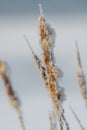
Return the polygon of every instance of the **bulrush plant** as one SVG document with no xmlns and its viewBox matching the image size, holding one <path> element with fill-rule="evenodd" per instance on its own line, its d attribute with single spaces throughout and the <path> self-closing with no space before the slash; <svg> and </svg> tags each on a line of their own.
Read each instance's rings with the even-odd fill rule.
<svg viewBox="0 0 87 130">
<path fill-rule="evenodd" d="M 78 70 L 77 74 L 78 80 L 79 85 L 82 96 L 86 105 L 86 109 L 87 107 L 87 87 L 86 89 L 87 85 L 86 87 L 86 81 L 85 77 L 82 66 L 80 56 L 78 45 L 76 40 L 76 44 L 77 58 L 78 66 Z"/>
<path fill-rule="evenodd" d="M 17 113 L 18 117 L 22 130 L 25 130 L 24 122 L 22 116 L 22 114 L 20 108 L 20 104 L 21 106 L 19 99 L 16 94 L 15 91 L 14 91 L 11 83 L 10 80 L 8 73 L 7 66 L 4 62 L 0 61 L 0 76 L 2 77 L 6 90 L 6 92 L 8 96 L 10 102 L 12 106 L 13 107 L 14 107 Z"/>
<path fill-rule="evenodd" d="M 67 130 L 69 130 L 69 126 L 66 120 L 64 113 L 64 111 L 62 103 L 63 102 L 65 97 L 64 90 L 63 88 L 59 86 L 58 81 L 58 80 L 60 77 L 60 71 L 61 70 L 57 69 L 54 59 L 53 48 L 55 44 L 55 30 L 49 25 L 51 24 L 48 24 L 43 14 L 43 11 L 41 5 L 39 5 L 40 13 L 38 24 L 39 25 L 40 37 L 40 43 L 42 50 L 42 59 L 40 60 L 36 54 L 34 52 L 30 45 L 29 41 L 28 41 L 26 36 L 24 36 L 25 39 L 28 44 L 30 49 L 32 52 L 33 57 L 37 65 L 41 75 L 43 81 L 46 89 L 47 89 L 47 91 L 50 97 L 54 107 L 56 113 L 61 127 L 61 130 L 63 130 L 64 125 L 65 125 Z"/>
</svg>

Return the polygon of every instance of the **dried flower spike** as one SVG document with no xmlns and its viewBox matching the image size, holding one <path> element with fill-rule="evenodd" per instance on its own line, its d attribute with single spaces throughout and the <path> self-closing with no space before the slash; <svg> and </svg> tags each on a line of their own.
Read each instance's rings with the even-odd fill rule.
<svg viewBox="0 0 87 130">
<path fill-rule="evenodd" d="M 38 69 L 41 75 L 41 77 L 44 83 L 45 87 L 46 88 L 49 95 L 52 101 L 53 105 L 55 109 L 55 111 L 60 122 L 61 125 L 62 123 L 62 122 L 66 125 L 66 129 L 69 130 L 68 124 L 65 118 L 64 114 L 64 110 L 62 106 L 62 101 L 63 101 L 65 96 L 64 92 L 64 88 L 63 90 L 62 87 L 59 86 L 58 81 L 57 83 L 59 76 L 60 78 L 60 72 L 57 68 L 55 64 L 54 58 L 53 49 L 55 42 L 55 32 L 53 28 L 48 24 L 43 14 L 43 10 L 41 6 L 42 5 L 39 5 L 40 11 L 40 15 L 38 25 L 39 23 L 40 37 L 40 42 L 42 50 L 42 60 L 39 60 L 38 56 L 35 54 L 30 45 L 30 44 L 27 39 L 25 35 L 24 37 L 25 39 L 28 44 L 31 51 L 34 59 L 36 63 L 36 64 L 38 67 Z M 63 130 L 63 127 L 62 128 Z"/>
<path fill-rule="evenodd" d="M 57 80 L 59 78 L 59 74 L 58 69 L 57 70 L 53 57 L 54 59 L 53 49 L 55 42 L 55 32 L 53 28 L 48 24 L 45 18 L 46 17 L 41 17 L 40 15 L 39 19 L 39 23 L 40 37 L 40 42 L 42 49 L 42 61 L 45 67 L 46 72 L 47 76 L 48 86 L 47 85 L 48 89 L 48 92 L 52 100 L 52 102 L 54 106 L 56 113 L 61 123 L 63 121 L 65 123 L 66 127 L 67 130 L 69 130 L 69 127 L 67 122 L 64 116 L 64 111 L 62 107 L 62 103 L 61 105 L 63 99 L 64 99 L 65 96 L 63 92 L 64 92 L 62 88 L 62 87 L 59 86 Z"/>
<path fill-rule="evenodd" d="M 87 108 L 87 90 L 86 86 L 87 88 L 86 83 L 85 76 L 83 71 L 81 62 L 79 50 L 77 42 L 76 43 L 76 47 L 77 55 L 78 69 L 77 75 L 80 89 L 81 91 L 82 96 L 85 102 Z"/>
<path fill-rule="evenodd" d="M 23 130 L 25 130 L 24 122 L 22 116 L 22 114 L 20 108 L 20 103 L 19 99 L 16 95 L 16 94 L 13 89 L 9 78 L 7 74 L 7 67 L 5 63 L 1 61 L 0 62 L 0 74 L 4 82 L 6 89 L 7 94 L 9 98 L 9 100 L 12 106 L 15 108 L 18 115 L 19 121 L 21 126 Z"/>
</svg>

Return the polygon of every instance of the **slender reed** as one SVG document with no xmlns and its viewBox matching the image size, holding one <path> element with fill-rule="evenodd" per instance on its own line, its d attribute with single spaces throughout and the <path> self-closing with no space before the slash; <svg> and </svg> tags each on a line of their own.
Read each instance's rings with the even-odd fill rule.
<svg viewBox="0 0 87 130">
<path fill-rule="evenodd" d="M 19 120 L 22 130 L 25 130 L 24 122 L 22 116 L 22 114 L 20 108 L 20 103 L 19 99 L 16 95 L 15 91 L 14 91 L 11 83 L 9 77 L 7 73 L 7 67 L 5 63 L 1 61 L 0 62 L 0 75 L 2 78 L 4 82 L 5 88 L 6 86 L 6 91 L 9 98 L 9 100 L 11 104 L 15 109 L 18 115 Z"/>
<path fill-rule="evenodd" d="M 80 120 L 72 108 L 70 106 L 70 109 L 72 113 L 75 118 L 81 129 L 81 130 L 85 130 Z"/>
<path fill-rule="evenodd" d="M 85 77 L 82 66 L 80 56 L 79 50 L 77 42 L 76 43 L 77 57 L 78 67 L 77 78 L 78 76 L 78 81 L 81 93 L 86 105 L 87 108 L 87 93 L 86 82 Z"/>
</svg>

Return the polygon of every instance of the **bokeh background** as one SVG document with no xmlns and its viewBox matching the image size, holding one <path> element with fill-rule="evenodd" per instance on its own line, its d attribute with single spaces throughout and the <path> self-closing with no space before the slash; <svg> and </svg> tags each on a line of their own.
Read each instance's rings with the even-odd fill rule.
<svg viewBox="0 0 87 130">
<path fill-rule="evenodd" d="M 87 1 L 85 0 L 45 0 L 0 0 L 0 60 L 7 62 L 10 67 L 9 68 L 10 75 L 13 86 L 16 91 L 22 102 L 22 110 L 25 123 L 26 129 L 35 130 L 49 130 L 49 112 L 52 108 L 51 102 L 46 91 L 43 86 L 42 80 L 40 78 L 39 73 L 37 69 L 33 59 L 32 60 L 32 55 L 24 39 L 24 34 L 26 34 L 30 42 L 32 47 L 37 54 L 41 56 L 41 52 L 39 42 L 39 38 L 38 19 L 39 15 L 38 4 L 41 3 L 43 7 L 45 15 L 48 21 L 52 26 L 55 30 L 57 36 L 54 51 L 56 59 L 56 63 L 58 67 L 62 69 L 63 73 L 63 78 L 59 84 L 65 88 L 66 98 L 66 102 L 65 100 L 64 105 L 66 116 L 71 128 L 71 130 L 75 129 L 80 129 L 72 114 L 69 109 L 70 104 L 79 117 L 86 128 L 87 128 L 86 116 L 87 112 L 83 100 L 81 96 L 77 79 L 77 66 L 76 55 L 75 40 L 79 41 L 78 42 L 79 48 L 81 56 L 83 68 L 87 80 Z M 0 78 L 0 129 L 5 130 L 21 130 L 20 126 L 18 122 L 16 113 L 14 109 L 10 106 L 8 98 L 5 92 L 5 88 L 2 80 Z"/>
</svg>

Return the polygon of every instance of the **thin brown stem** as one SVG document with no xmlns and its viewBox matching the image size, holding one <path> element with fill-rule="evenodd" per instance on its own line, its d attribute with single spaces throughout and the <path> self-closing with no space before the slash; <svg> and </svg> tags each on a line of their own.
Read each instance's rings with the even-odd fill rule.
<svg viewBox="0 0 87 130">
<path fill-rule="evenodd" d="M 70 109 L 72 113 L 75 118 L 81 129 L 81 130 L 85 130 L 80 120 L 72 108 L 70 106 Z"/>
</svg>

